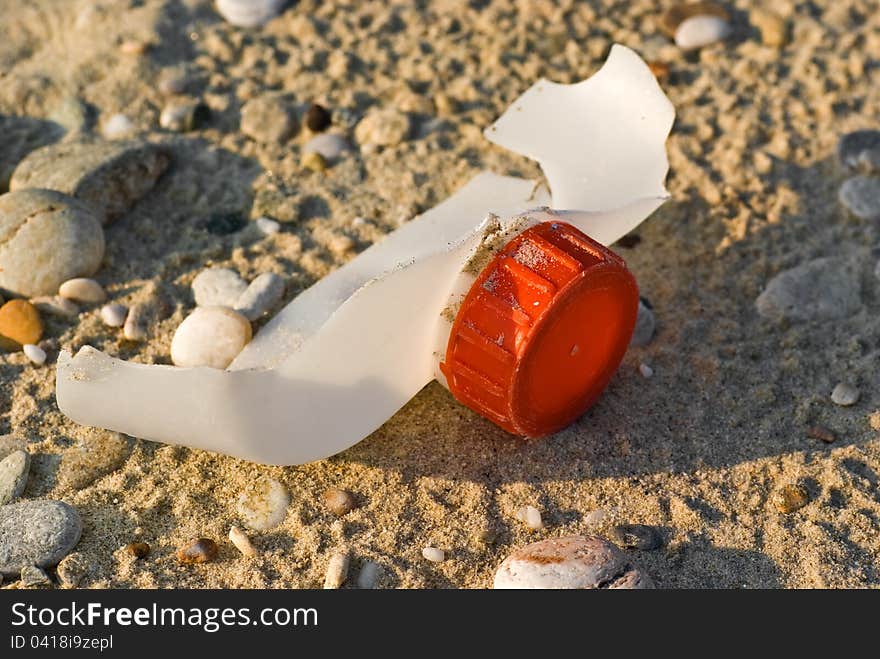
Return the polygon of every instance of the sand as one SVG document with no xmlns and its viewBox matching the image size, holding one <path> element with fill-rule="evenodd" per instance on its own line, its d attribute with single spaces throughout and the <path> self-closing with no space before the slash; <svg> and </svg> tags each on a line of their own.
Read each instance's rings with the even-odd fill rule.
<svg viewBox="0 0 880 659">
<path fill-rule="evenodd" d="M 669 143 L 671 200 L 638 229 L 640 244 L 619 249 L 658 315 L 658 335 L 648 347 L 632 349 L 600 402 L 573 426 L 542 442 L 520 442 L 460 405 L 440 386 L 432 383 L 373 435 L 339 456 L 302 467 L 278 468 L 142 441 L 114 442 L 111 433 L 80 427 L 61 416 L 54 401 L 54 365 L 34 368 L 21 353 L 0 355 L 0 432 L 26 437 L 35 460 L 25 497 L 60 497 L 81 511 L 85 531 L 77 549 L 91 566 L 83 587 L 321 587 L 331 554 L 350 549 L 353 575 L 368 559 L 382 565 L 381 588 L 488 588 L 499 562 L 517 546 L 545 537 L 608 532 L 618 522 L 659 526 L 667 547 L 632 555 L 660 587 L 877 587 L 880 583 L 880 378 L 878 374 L 880 283 L 872 274 L 879 227 L 852 219 L 835 201 L 843 175 L 833 159 L 835 143 L 848 130 L 877 127 L 880 116 L 880 15 L 873 0 L 774 3 L 791 26 L 791 41 L 781 49 L 762 45 L 744 0 L 731 3 L 734 29 L 728 41 L 685 56 L 659 31 L 655 2 L 486 2 L 366 3 L 300 2 L 262 29 L 247 31 L 224 24 L 205 0 L 120 2 L 0 0 L 0 113 L 11 126 L 0 172 L 53 135 L 51 119 L 69 98 L 84 102 L 86 131 L 96 131 L 113 113 L 124 112 L 149 138 L 172 144 L 175 162 L 153 191 L 107 231 L 107 257 L 97 276 L 118 303 L 158 300 L 160 315 L 146 344 L 127 343 L 90 308 L 76 321 L 47 318 L 47 335 L 69 349 L 88 344 L 125 359 L 168 364 L 172 332 L 194 305 L 188 284 L 207 265 L 231 266 L 248 279 L 269 270 L 289 278 L 288 299 L 420 211 L 434 206 L 484 167 L 512 175 L 538 176 L 537 166 L 485 142 L 480 131 L 539 76 L 570 83 L 595 72 L 615 41 L 671 68 L 664 86 L 678 115 Z M 321 174 L 299 168 L 305 129 L 284 145 L 259 145 L 237 130 L 243 101 L 268 91 L 284 93 L 303 110 L 313 100 L 354 118 L 377 106 L 407 110 L 416 125 L 412 138 L 380 151 L 364 149 Z M 846 319 L 788 324 L 763 320 L 753 302 L 771 276 L 813 257 L 851 255 L 863 269 L 862 309 Z M 226 540 L 239 493 L 260 477 L 277 478 L 293 495 L 288 515 L 279 528 L 250 535 L 261 556 L 247 560 Z M 192 93 L 213 111 L 207 128 L 180 136 L 159 130 L 158 117 L 167 100 L 156 86 L 170 68 L 186 71 Z M 285 220 L 282 233 L 262 238 L 250 231 L 216 237 L 202 227 L 217 212 Z M 219 559 L 205 565 L 180 565 L 174 550 L 201 535 L 221 542 Z M 772 493 L 792 482 L 804 485 L 812 500 L 797 512 L 782 514 L 772 505 Z M 320 495 L 331 485 L 353 491 L 360 506 L 339 520 L 323 507 Z M 858 385 L 862 398 L 852 407 L 835 407 L 829 394 L 840 380 Z M 546 528 L 531 532 L 515 516 L 524 504 L 540 509 Z M 120 549 L 134 540 L 151 544 L 150 556 L 137 561 Z M 806 436 L 809 426 L 824 425 L 837 435 L 831 445 Z M 442 563 L 426 562 L 420 550 L 429 545 L 447 552 Z M 638 372 L 641 362 L 654 369 L 648 380 Z M 66 455 L 74 466 L 58 477 Z"/>
</svg>

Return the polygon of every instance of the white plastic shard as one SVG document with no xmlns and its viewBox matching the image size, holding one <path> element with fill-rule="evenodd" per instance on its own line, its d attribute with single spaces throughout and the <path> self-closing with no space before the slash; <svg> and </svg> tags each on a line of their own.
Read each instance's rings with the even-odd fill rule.
<svg viewBox="0 0 880 659">
<path fill-rule="evenodd" d="M 449 323 L 440 319 L 451 295 L 472 280 L 465 267 L 480 248 L 490 225 L 515 232 L 552 217 L 571 223 L 603 244 L 610 244 L 634 228 L 668 197 L 663 184 L 668 167 L 664 145 L 675 116 L 672 107 L 643 61 L 631 50 L 616 44 L 603 68 L 588 80 L 574 85 L 559 85 L 542 80 L 523 94 L 486 134 L 494 143 L 539 160 L 553 196 L 533 181 L 483 172 L 444 202 L 406 224 L 298 296 L 259 332 L 226 371 L 136 364 L 119 360 L 86 346 L 75 357 L 64 350 L 58 358 L 56 397 L 61 411 L 79 423 L 111 429 L 146 439 L 215 451 L 262 463 L 288 465 L 321 459 L 348 448 L 374 431 L 437 375 L 437 348 Z"/>
</svg>

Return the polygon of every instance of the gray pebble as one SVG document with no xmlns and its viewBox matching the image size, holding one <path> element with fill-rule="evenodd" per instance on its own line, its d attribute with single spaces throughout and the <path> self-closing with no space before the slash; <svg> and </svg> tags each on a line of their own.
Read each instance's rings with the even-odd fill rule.
<svg viewBox="0 0 880 659">
<path fill-rule="evenodd" d="M 16 450 L 0 461 L 0 505 L 4 505 L 19 497 L 22 493 L 27 482 L 30 465 L 30 456 L 28 452 L 23 450 Z"/>
<path fill-rule="evenodd" d="M 129 310 L 123 325 L 123 334 L 125 338 L 130 341 L 144 341 L 149 338 L 151 323 L 154 317 L 154 310 L 152 305 L 144 303 L 135 303 Z"/>
<path fill-rule="evenodd" d="M 22 569 L 30 566 L 45 567 L 55 565 L 72 550 L 79 540 L 82 529 L 80 517 L 76 510 L 64 502 L 52 500 L 37 500 L 8 504 L 0 507 L 0 574 L 7 576 L 18 576 Z"/>
<path fill-rule="evenodd" d="M 844 168 L 855 170 L 860 169 L 867 172 L 880 171 L 880 130 L 860 130 L 848 134 L 842 137 L 838 145 L 837 152 L 839 161 Z"/>
<path fill-rule="evenodd" d="M 159 123 L 162 128 L 175 132 L 187 132 L 202 128 L 208 121 L 210 117 L 210 110 L 206 105 L 197 99 L 176 99 L 169 102 L 163 109 L 159 118 Z"/>
<path fill-rule="evenodd" d="M 22 568 L 20 572 L 20 583 L 23 588 L 43 588 L 53 585 L 47 574 L 41 568 L 31 565 L 29 565 Z"/>
<path fill-rule="evenodd" d="M 93 117 L 88 107 L 83 101 L 76 97 L 65 97 L 61 101 L 49 114 L 49 119 L 63 127 L 67 132 L 72 133 L 84 132 L 89 128 Z"/>
<path fill-rule="evenodd" d="M 653 338 L 656 327 L 656 322 L 654 314 L 651 308 L 640 298 L 638 309 L 638 313 L 636 323 L 630 343 L 630 347 L 640 347 L 648 345 Z"/>
<path fill-rule="evenodd" d="M 381 575 L 381 565 L 369 560 L 363 563 L 357 579 L 357 586 L 361 589 L 374 589 L 376 586 Z"/>
<path fill-rule="evenodd" d="M 99 220 L 90 208 L 70 196 L 50 190 L 28 189 L 0 195 L 0 288 L 27 297 L 54 295 L 63 282 L 74 277 L 93 275 L 101 265 L 105 247 L 103 230 Z"/>
<path fill-rule="evenodd" d="M 831 399 L 836 405 L 843 406 L 850 406 L 855 404 L 860 398 L 860 391 L 855 387 L 846 383 L 840 383 L 836 385 L 831 394 Z"/>
<path fill-rule="evenodd" d="M 171 153 L 166 147 L 141 141 L 73 141 L 53 144 L 32 152 L 15 168 L 10 183 L 10 190 L 30 188 L 45 188 L 69 194 L 87 203 L 103 224 L 107 224 L 123 215 L 133 204 L 147 193 L 167 168 L 171 160 Z"/>
<path fill-rule="evenodd" d="M 813 260 L 782 272 L 771 279 L 756 301 L 757 312 L 767 318 L 799 321 L 843 318 L 857 311 L 861 305 L 861 290 L 860 279 L 855 262 L 841 258 L 826 257 Z"/>
<path fill-rule="evenodd" d="M 650 578 L 633 565 L 628 556 L 613 544 L 601 538 L 593 536 L 570 536 L 539 541 L 516 550 L 501 563 L 495 575 L 494 589 L 639 589 L 654 588 Z"/>
<path fill-rule="evenodd" d="M 844 181 L 839 191 L 839 200 L 852 214 L 861 219 L 868 221 L 880 220 L 880 177 L 856 176 Z"/>
<path fill-rule="evenodd" d="M 220 306 L 232 308 L 236 305 L 237 301 L 248 288 L 247 283 L 235 272 L 227 268 L 213 267 L 204 270 L 197 275 L 193 281 L 192 286 L 193 295 L 197 306 Z"/>
<path fill-rule="evenodd" d="M 289 139 L 298 129 L 298 123 L 293 109 L 289 102 L 280 95 L 268 94 L 250 100 L 242 106 L 240 128 L 243 133 L 257 142 L 268 144 L 273 143 L 282 143 Z"/>
<path fill-rule="evenodd" d="M 85 577 L 94 570 L 94 565 L 85 555 L 79 552 L 75 552 L 70 554 L 60 561 L 56 571 L 60 584 L 66 588 L 75 588 L 81 585 Z"/>
<path fill-rule="evenodd" d="M 233 308 L 251 321 L 255 321 L 274 307 L 281 299 L 285 290 L 285 284 L 284 279 L 275 273 L 268 272 L 260 275 L 255 279 L 251 283 L 235 302 Z"/>
<path fill-rule="evenodd" d="M 630 525 L 618 525 L 612 528 L 611 533 L 611 538 L 617 543 L 625 548 L 647 551 L 653 550 L 662 546 L 663 542 L 662 537 L 656 529 L 650 526 L 637 524 Z"/>
<path fill-rule="evenodd" d="M 332 133 L 324 133 L 315 136 L 308 140 L 303 147 L 303 153 L 318 153 L 331 165 L 353 149 L 344 136 Z"/>
</svg>

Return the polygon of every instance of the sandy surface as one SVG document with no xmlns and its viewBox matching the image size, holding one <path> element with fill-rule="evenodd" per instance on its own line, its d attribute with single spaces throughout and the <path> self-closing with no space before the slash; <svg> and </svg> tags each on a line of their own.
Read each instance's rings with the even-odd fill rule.
<svg viewBox="0 0 880 659">
<path fill-rule="evenodd" d="M 671 200 L 640 228 L 641 244 L 621 251 L 658 315 L 658 334 L 649 347 L 631 350 L 606 394 L 577 424 L 547 440 L 525 445 L 455 402 L 439 385 L 430 385 L 374 435 L 338 457 L 298 468 L 270 468 L 208 453 L 137 441 L 123 447 L 62 417 L 54 402 L 54 366 L 32 367 L 21 354 L 0 355 L 0 432 L 25 436 L 35 457 L 25 497 L 60 497 L 81 511 L 86 529 L 77 549 L 93 567 L 83 584 L 98 587 L 320 587 L 330 553 L 343 546 L 352 550 L 354 574 L 367 559 L 384 567 L 380 587 L 489 587 L 497 565 L 512 548 L 535 539 L 577 533 L 607 534 L 614 523 L 646 523 L 662 528 L 667 547 L 633 556 L 663 587 L 859 587 L 880 585 L 880 442 L 869 418 L 880 409 L 880 283 L 872 274 L 879 227 L 850 218 L 835 199 L 842 177 L 832 149 L 843 131 L 877 126 L 880 115 L 880 12 L 873 0 L 776 3 L 791 25 L 793 39 L 782 50 L 762 45 L 745 1 L 732 2 L 734 33 L 725 43 L 685 56 L 658 32 L 655 2 L 427 2 L 417 11 L 406 4 L 301 2 L 260 30 L 244 31 L 223 23 L 205 0 L 96 1 L 0 0 L 0 110 L 23 136 L 3 157 L 3 169 L 48 138 L 47 121 L 66 98 L 78 98 L 90 108 L 91 130 L 123 111 L 151 138 L 173 144 L 175 163 L 151 194 L 107 230 L 107 261 L 97 276 L 117 302 L 159 299 L 163 317 L 147 344 L 128 344 L 90 308 L 76 322 L 48 318 L 47 335 L 74 349 L 88 343 L 113 355 L 149 363 L 167 363 L 172 332 L 194 305 L 188 284 L 208 264 L 232 266 L 248 279 L 269 269 L 289 277 L 288 299 L 414 214 L 435 205 L 481 169 L 534 177 L 538 168 L 485 142 L 480 131 L 539 76 L 570 83 L 596 71 L 615 40 L 671 67 L 664 87 L 678 113 L 669 145 Z M 298 165 L 306 130 L 284 145 L 259 146 L 237 130 L 242 101 L 266 91 L 281 91 L 303 108 L 314 99 L 356 118 L 375 105 L 406 109 L 417 125 L 413 138 L 379 153 L 362 151 L 320 175 Z M 760 319 L 753 302 L 773 274 L 813 257 L 851 255 L 863 266 L 862 309 L 844 320 L 785 324 Z M 264 475 L 280 479 L 293 495 L 288 516 L 278 528 L 251 536 L 263 555 L 249 562 L 225 539 L 240 491 Z M 192 92 L 214 111 L 208 128 L 184 136 L 160 131 L 157 118 L 167 101 L 156 85 L 169 68 L 188 71 Z M 282 233 L 261 239 L 248 232 L 218 238 L 202 228 L 217 211 L 286 219 Z M 179 565 L 173 551 L 195 535 L 223 540 L 218 561 L 200 566 Z M 796 513 L 780 514 L 770 502 L 773 492 L 791 482 L 805 485 L 812 501 Z M 324 509 L 319 496 L 330 485 L 354 491 L 360 507 L 339 520 Z M 853 408 L 836 407 L 828 395 L 841 379 L 858 385 L 862 398 Z M 525 504 L 540 508 L 547 528 L 531 533 L 514 515 Z M 153 545 L 150 557 L 137 562 L 119 549 L 137 539 Z M 836 432 L 830 446 L 805 435 L 817 423 Z M 429 564 L 420 554 L 426 544 L 446 550 L 447 561 Z M 144 54 L 123 52 L 121 42 L 151 43 Z M 108 450 L 82 458 L 82 442 Z M 650 380 L 638 374 L 641 361 L 655 369 Z M 70 476 L 79 460 L 87 476 Z M 58 477 L 65 458 L 75 466 Z"/>
</svg>

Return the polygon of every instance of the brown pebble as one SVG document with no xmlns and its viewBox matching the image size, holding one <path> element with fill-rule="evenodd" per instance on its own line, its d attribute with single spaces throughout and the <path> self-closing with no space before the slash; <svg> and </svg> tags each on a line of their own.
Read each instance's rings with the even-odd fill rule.
<svg viewBox="0 0 880 659">
<path fill-rule="evenodd" d="M 35 307 L 24 299 L 14 299 L 4 304 L 0 309 L 0 350 L 17 351 L 25 344 L 37 344 L 42 336 L 43 328 L 39 313 Z"/>
<path fill-rule="evenodd" d="M 652 61 L 648 63 L 649 68 L 654 75 L 660 82 L 664 82 L 668 80 L 670 72 L 670 65 L 661 61 Z"/>
<path fill-rule="evenodd" d="M 125 550 L 127 553 L 138 559 L 144 558 L 150 553 L 150 545 L 144 542 L 133 542 L 126 545 Z"/>
<path fill-rule="evenodd" d="M 659 22 L 660 29 L 670 38 L 674 38 L 676 31 L 680 24 L 689 18 L 696 16 L 713 16 L 724 19 L 726 21 L 730 21 L 730 16 L 728 11 L 722 6 L 714 2 L 708 1 L 697 1 L 699 2 L 680 3 L 673 6 L 663 13 Z"/>
<path fill-rule="evenodd" d="M 127 40 L 122 42 L 119 46 L 121 52 L 127 55 L 143 55 L 150 49 L 151 45 L 150 43 L 136 40 Z"/>
<path fill-rule="evenodd" d="M 331 125 L 331 116 L 327 109 L 318 104 L 312 104 L 307 110 L 305 118 L 305 123 L 309 130 L 316 133 L 323 131 Z"/>
<path fill-rule="evenodd" d="M 825 443 L 833 443 L 836 439 L 836 435 L 829 429 L 823 426 L 813 426 L 807 429 L 807 436 L 812 439 L 817 439 Z"/>
<path fill-rule="evenodd" d="M 204 538 L 200 538 L 193 541 L 186 546 L 179 549 L 176 554 L 179 561 L 186 564 L 192 564 L 209 562 L 217 557 L 219 549 L 217 543 L 210 539 Z"/>
<path fill-rule="evenodd" d="M 356 504 L 353 496 L 348 492 L 344 490 L 336 488 L 330 488 L 323 493 L 323 503 L 331 512 L 338 516 L 343 516 L 355 508 Z"/>
<path fill-rule="evenodd" d="M 803 486 L 790 484 L 782 487 L 773 495 L 773 502 L 778 511 L 784 514 L 795 512 L 806 505 L 809 501 L 809 495 L 807 491 Z"/>
</svg>

